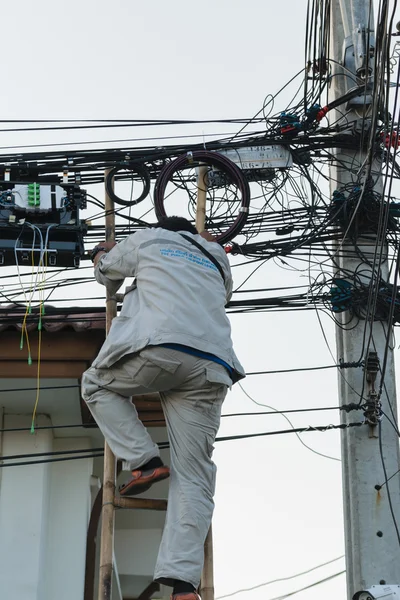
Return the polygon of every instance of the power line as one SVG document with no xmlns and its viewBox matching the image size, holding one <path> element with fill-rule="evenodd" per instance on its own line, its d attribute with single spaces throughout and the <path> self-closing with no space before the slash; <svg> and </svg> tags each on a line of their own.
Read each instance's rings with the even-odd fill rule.
<svg viewBox="0 0 400 600">
<path fill-rule="evenodd" d="M 286 430 L 248 434 L 241 434 L 233 436 L 227 436 L 216 438 L 216 442 L 229 441 L 252 438 L 257 437 L 261 437 L 294 433 L 324 432 L 340 429 L 342 430 L 350 428 L 363 426 L 365 425 L 364 421 L 360 422 L 357 422 L 337 424 L 336 425 L 332 424 L 320 426 L 311 426 L 299 428 L 294 428 Z M 322 455 L 328 458 L 332 458 L 324 455 Z"/>
<path fill-rule="evenodd" d="M 300 572 L 290 576 L 279 578 L 263 583 L 247 588 L 243 588 L 230 593 L 219 596 L 214 600 L 221 600 L 225 598 L 231 597 L 241 593 L 255 590 L 265 586 L 284 581 L 287 581 L 301 576 L 312 572 L 318 569 L 333 563 L 345 557 L 342 554 L 341 556 L 326 562 L 313 567 L 305 571 Z"/>
<path fill-rule="evenodd" d="M 104 456 L 104 452 L 101 453 L 85 455 L 64 457 L 62 458 L 45 459 L 32 461 L 19 462 L 11 463 L 0 463 L 0 468 L 22 466 L 29 466 L 39 464 L 44 464 L 56 462 L 60 462 L 74 460 L 102 457 Z"/>
<path fill-rule="evenodd" d="M 336 410 L 349 410 L 347 407 L 334 406 L 330 407 L 324 407 L 306 408 L 282 410 L 260 411 L 253 412 L 231 413 L 222 414 L 221 418 L 265 416 L 292 414 L 314 412 L 320 412 Z M 44 430 L 52 430 L 72 428 L 79 428 L 83 427 L 88 428 L 97 428 L 97 424 L 94 422 L 59 425 L 35 426 L 35 431 Z M 0 428 L 0 433 L 11 432 L 31 432 L 31 427 L 6 427 L 4 428 Z M 164 422 L 164 419 L 146 419 L 146 424 L 159 423 Z M 356 405 L 350 407 L 350 410 L 363 410 L 364 406 Z"/>
<path fill-rule="evenodd" d="M 271 600 L 284 600 L 303 591 L 307 590 L 327 582 L 336 578 L 342 575 L 347 572 L 344 570 L 337 573 L 327 577 L 307 586 L 289 593 L 272 598 Z"/>
<path fill-rule="evenodd" d="M 286 419 L 298 439 L 303 446 L 310 451 L 324 458 L 326 458 L 340 462 L 340 459 L 327 455 L 316 450 L 312 448 L 307 444 L 303 440 L 295 429 L 293 424 L 289 418 L 284 414 L 281 415 Z M 275 408 L 269 405 L 264 404 L 257 401 L 245 390 L 239 381 L 239 385 L 243 392 L 251 401 L 257 405 L 272 409 L 273 411 L 277 410 Z"/>
<path fill-rule="evenodd" d="M 311 426 L 300 428 L 295 428 L 287 430 L 283 430 L 227 436 L 217 437 L 215 442 L 235 441 L 240 440 L 261 437 L 287 434 L 292 433 L 323 432 L 339 429 L 345 429 L 364 425 L 364 422 L 353 422 L 355 423 L 317 426 Z M 0 460 L 4 461 L 30 457 L 55 456 L 70 454 L 82 454 L 78 457 L 75 456 L 62 459 L 63 460 L 103 456 L 103 450 L 100 448 L 92 449 L 80 449 L 40 453 L 34 453 L 17 455 L 1 456 Z M 53 462 L 61 459 L 51 459 L 37 460 L 25 462 L 5 463 L 0 464 L 0 468 L 12 466 L 16 466 L 40 464 L 49 462 Z M 156 443 L 160 449 L 169 449 L 169 442 L 165 441 Z"/>
</svg>

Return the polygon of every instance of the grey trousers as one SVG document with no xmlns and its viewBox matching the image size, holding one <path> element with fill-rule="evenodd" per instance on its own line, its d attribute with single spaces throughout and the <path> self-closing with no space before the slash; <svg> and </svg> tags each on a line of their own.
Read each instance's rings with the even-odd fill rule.
<svg viewBox="0 0 400 600">
<path fill-rule="evenodd" d="M 127 355 L 108 369 L 89 368 L 83 375 L 82 386 L 82 395 L 113 453 L 125 462 L 122 468 L 132 470 L 159 455 L 159 450 L 139 418 L 131 396 L 152 392 L 159 392 L 166 422 L 170 447 L 171 472 L 166 519 L 155 570 L 154 580 L 172 587 L 174 579 L 188 582 L 198 588 L 204 559 L 203 545 L 211 522 L 214 505 L 216 467 L 211 459 L 214 441 L 220 424 L 221 407 L 231 381 L 226 369 L 218 364 L 174 350 L 158 346 L 152 346 L 134 354 Z"/>
</svg>

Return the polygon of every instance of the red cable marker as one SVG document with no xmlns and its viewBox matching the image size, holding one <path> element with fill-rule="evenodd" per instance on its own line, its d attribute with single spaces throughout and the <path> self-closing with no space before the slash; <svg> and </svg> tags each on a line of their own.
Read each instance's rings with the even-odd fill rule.
<svg viewBox="0 0 400 600">
<path fill-rule="evenodd" d="M 319 111 L 318 112 L 316 116 L 316 121 L 319 122 L 320 122 L 325 115 L 326 115 L 329 110 L 329 105 L 327 105 L 324 107 Z"/>
<path fill-rule="evenodd" d="M 389 149 L 390 146 L 395 149 L 398 149 L 400 145 L 400 137 L 398 133 L 397 132 L 393 132 L 390 134 L 385 134 L 387 135 L 382 134 L 382 140 L 384 141 L 385 147 Z"/>
</svg>

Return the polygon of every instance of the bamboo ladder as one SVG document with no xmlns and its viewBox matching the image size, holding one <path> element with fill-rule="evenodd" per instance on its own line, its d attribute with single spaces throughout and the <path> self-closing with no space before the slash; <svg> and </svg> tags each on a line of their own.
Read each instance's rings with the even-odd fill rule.
<svg viewBox="0 0 400 600">
<path fill-rule="evenodd" d="M 98 600 L 111 600 L 113 568 L 113 559 L 115 520 L 115 508 L 158 510 L 166 510 L 168 501 L 161 499 L 127 498 L 120 497 L 115 495 L 116 485 L 117 460 L 106 442 L 105 444 L 104 455 L 103 490 L 101 524 L 100 560 L 99 571 L 99 587 Z M 204 553 L 204 566 L 201 581 L 201 588 L 202 600 L 214 600 L 213 573 L 212 531 L 211 526 L 205 542 Z M 208 168 L 200 166 L 198 176 L 198 196 L 196 218 L 196 227 L 199 233 L 204 230 L 206 202 L 206 190 L 205 179 Z M 106 241 L 115 241 L 115 225 L 114 202 L 105 191 L 105 235 Z M 117 315 L 117 302 L 115 297 L 111 297 L 107 291 L 106 302 L 106 336 L 110 330 L 112 319 Z M 109 171 L 108 169 L 105 173 L 105 181 Z"/>
</svg>

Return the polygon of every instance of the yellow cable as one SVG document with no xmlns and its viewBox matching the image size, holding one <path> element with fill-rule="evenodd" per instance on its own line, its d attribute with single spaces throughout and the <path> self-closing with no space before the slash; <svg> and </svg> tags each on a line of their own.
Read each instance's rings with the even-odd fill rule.
<svg viewBox="0 0 400 600">
<path fill-rule="evenodd" d="M 39 285 L 39 314 L 38 333 L 39 331 L 38 340 L 37 372 L 36 398 L 32 416 L 31 433 L 35 431 L 34 427 L 36 414 L 40 395 L 40 377 L 41 355 L 42 331 L 42 316 L 44 313 L 44 285 L 46 280 L 47 268 L 47 253 L 45 248 L 45 263 L 43 263 L 42 257 L 39 263 L 38 268 L 42 267 L 42 279 Z"/>
<path fill-rule="evenodd" d="M 42 336 L 41 319 L 41 313 L 40 318 L 38 329 L 39 330 L 38 343 L 37 368 L 37 383 L 36 398 L 32 416 L 31 433 L 34 433 L 34 426 L 37 409 L 39 400 L 40 390 L 40 381 L 41 347 Z"/>
<path fill-rule="evenodd" d="M 21 351 L 23 348 L 23 344 L 24 332 L 25 334 L 28 352 L 28 365 L 32 364 L 31 350 L 30 346 L 29 337 L 28 331 L 26 325 L 27 318 L 30 311 L 33 294 L 32 287 L 33 289 L 34 265 L 34 251 L 33 247 L 31 252 L 32 268 L 31 281 L 30 288 L 31 294 L 29 301 L 26 297 L 27 304 L 22 326 L 20 346 Z"/>
</svg>

